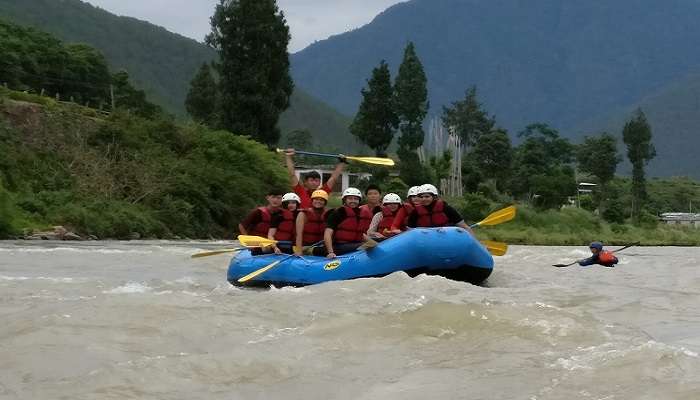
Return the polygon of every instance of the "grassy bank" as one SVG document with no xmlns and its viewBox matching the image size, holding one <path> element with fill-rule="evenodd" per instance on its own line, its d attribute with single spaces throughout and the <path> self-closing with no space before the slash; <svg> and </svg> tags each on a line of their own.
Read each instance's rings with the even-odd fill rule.
<svg viewBox="0 0 700 400">
<path fill-rule="evenodd" d="M 561 210 L 538 211 L 524 206 L 519 206 L 517 216 L 513 221 L 492 227 L 484 227 L 478 228 L 478 236 L 511 244 L 554 245 L 586 245 L 592 241 L 598 240 L 611 245 L 622 245 L 640 241 L 642 245 L 659 246 L 700 246 L 700 229 L 651 223 L 640 226 L 629 223 L 625 224 L 614 224 L 608 223 L 589 211 L 576 208 L 568 208 Z"/>
</svg>

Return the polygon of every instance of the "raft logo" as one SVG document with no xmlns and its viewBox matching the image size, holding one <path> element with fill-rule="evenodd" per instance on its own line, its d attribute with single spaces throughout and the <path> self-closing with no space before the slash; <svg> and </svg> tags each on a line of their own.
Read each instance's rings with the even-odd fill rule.
<svg viewBox="0 0 700 400">
<path fill-rule="evenodd" d="M 337 268 L 341 265 L 341 261 L 337 260 L 327 263 L 324 267 L 324 269 L 328 271 L 333 270 Z"/>
</svg>

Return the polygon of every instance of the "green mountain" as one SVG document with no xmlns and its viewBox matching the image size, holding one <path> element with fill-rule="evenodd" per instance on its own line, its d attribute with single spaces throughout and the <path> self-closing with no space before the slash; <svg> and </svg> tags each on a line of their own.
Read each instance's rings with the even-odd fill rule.
<svg viewBox="0 0 700 400">
<path fill-rule="evenodd" d="M 582 123 L 574 132 L 581 135 L 605 131 L 612 132 L 620 137 L 619 148 L 624 155 L 625 149 L 621 139 L 621 133 L 625 123 L 637 108 L 641 108 L 645 113 L 652 128 L 654 145 L 657 151 L 657 157 L 649 162 L 649 169 L 653 175 L 674 176 L 689 176 L 700 179 L 700 166 L 694 151 L 700 147 L 700 72 L 694 72 L 683 78 L 669 84 L 640 100 L 634 104 L 612 112 L 605 118 L 600 118 Z M 623 171 L 632 169 L 628 166 L 623 166 Z"/>
<path fill-rule="evenodd" d="M 105 56 L 112 70 L 126 69 L 136 86 L 145 90 L 150 99 L 176 115 L 185 115 L 184 102 L 191 80 L 202 63 L 215 58 L 214 51 L 201 43 L 170 32 L 163 28 L 134 18 L 118 16 L 79 0 L 0 0 L 0 17 L 22 24 L 32 26 L 53 34 L 63 41 L 75 43 L 85 43 L 101 51 Z M 281 117 L 280 126 L 283 133 L 301 129 L 310 129 L 317 143 L 343 148 L 355 144 L 348 133 L 349 119 L 303 91 L 297 86 L 291 100 L 291 108 Z"/>
<path fill-rule="evenodd" d="M 572 130 L 584 121 L 605 117 L 613 110 L 629 107 L 700 66 L 700 54 L 695 46 L 700 40 L 700 0 L 590 0 L 582 1 L 560 0 L 411 0 L 389 8 L 364 27 L 316 43 L 292 56 L 293 76 L 297 84 L 341 111 L 350 115 L 356 112 L 361 96 L 360 91 L 373 69 L 384 58 L 392 66 L 394 77 L 407 41 L 413 41 L 424 65 L 429 82 L 431 113 L 441 113 L 442 106 L 463 98 L 465 89 L 475 84 L 487 110 L 496 116 L 499 124 L 514 132 L 535 121 L 546 122 L 570 138 L 579 139 Z M 658 174 L 677 173 L 685 162 L 667 170 L 658 160 L 653 163 Z M 676 157 L 692 160 L 688 147 L 677 147 L 671 152 Z M 700 142 L 693 136 L 685 138 L 692 143 Z M 674 134 L 682 134 L 681 130 L 673 128 Z"/>
</svg>

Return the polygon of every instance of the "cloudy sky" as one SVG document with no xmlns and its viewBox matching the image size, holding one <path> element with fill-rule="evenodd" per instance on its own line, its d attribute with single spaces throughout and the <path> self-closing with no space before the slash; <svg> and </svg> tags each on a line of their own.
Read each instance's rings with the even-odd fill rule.
<svg viewBox="0 0 700 400">
<path fill-rule="evenodd" d="M 392 5 L 407 0 L 278 0 L 278 4 L 284 12 L 291 30 L 292 38 L 289 51 L 295 52 L 318 40 L 359 27 L 369 22 L 380 12 Z M 129 16 L 148 21 L 172 31 L 201 41 L 209 31 L 209 18 L 219 0 L 84 0 L 90 3 L 116 14 Z"/>
</svg>

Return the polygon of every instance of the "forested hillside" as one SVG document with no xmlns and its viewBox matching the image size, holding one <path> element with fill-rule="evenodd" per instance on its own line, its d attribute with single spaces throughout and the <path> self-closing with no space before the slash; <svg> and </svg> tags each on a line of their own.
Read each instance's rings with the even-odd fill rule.
<svg viewBox="0 0 700 400">
<path fill-rule="evenodd" d="M 137 87 L 144 89 L 150 99 L 170 112 L 180 116 L 185 116 L 184 102 L 191 81 L 201 64 L 212 59 L 216 54 L 205 45 L 173 33 L 152 24 L 132 18 L 118 16 L 78 0 L 0 0 L 0 17 L 46 31 L 69 43 L 86 43 L 102 52 L 112 70 L 126 69 Z M 350 145 L 356 146 L 348 131 L 349 119 L 315 98 L 304 93 L 302 88 L 297 85 L 291 99 L 291 108 L 281 117 L 280 126 L 283 135 L 295 130 L 306 129 L 310 130 L 315 142 L 320 145 L 346 148 Z"/>
<path fill-rule="evenodd" d="M 654 144 L 658 156 L 649 163 L 649 168 L 653 175 L 678 176 L 689 176 L 700 179 L 700 163 L 696 154 L 696 149 L 700 148 L 700 77 L 700 73 L 693 73 L 672 83 L 645 97 L 633 105 L 609 112 L 604 118 L 599 118 L 581 123 L 574 132 L 585 133 L 606 131 L 619 133 L 627 120 L 636 108 L 642 108 L 646 114 L 654 133 Z M 622 170 L 627 171 L 629 166 L 624 166 Z"/>
<path fill-rule="evenodd" d="M 525 2 L 518 0 L 412 0 L 389 8 L 364 27 L 317 43 L 293 56 L 293 76 L 299 85 L 343 112 L 351 114 L 357 111 L 361 90 L 374 67 L 384 58 L 389 62 L 394 77 L 406 42 L 413 41 L 427 73 L 432 114 L 441 113 L 441 107 L 463 97 L 466 88 L 475 84 L 486 109 L 495 115 L 499 124 L 516 133 L 533 121 L 545 122 L 559 129 L 564 136 L 577 140 L 579 132 L 574 129 L 583 121 L 607 118 L 611 111 L 629 107 L 700 66 L 700 54 L 694 46 L 700 39 L 700 3 L 696 0 L 673 0 L 662 2 L 654 0 L 598 0 L 586 1 L 546 0 Z M 690 158 L 686 147 L 674 147 L 674 156 L 687 159 L 667 168 L 657 160 L 655 174 L 679 173 Z M 684 136 L 686 141 L 700 144 L 696 136 Z M 682 130 L 671 125 L 668 129 L 680 134 Z"/>
</svg>

